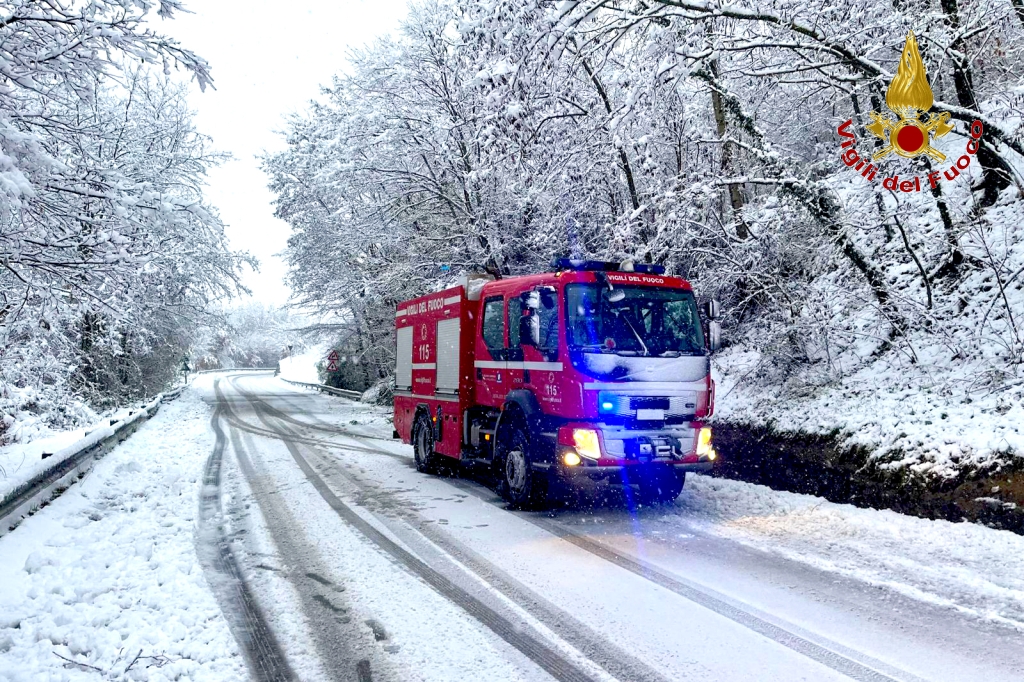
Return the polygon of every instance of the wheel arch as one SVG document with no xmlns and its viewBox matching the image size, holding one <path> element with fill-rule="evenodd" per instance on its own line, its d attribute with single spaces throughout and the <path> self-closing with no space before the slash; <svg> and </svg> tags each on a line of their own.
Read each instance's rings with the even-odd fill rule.
<svg viewBox="0 0 1024 682">
<path fill-rule="evenodd" d="M 527 428 L 528 436 L 532 439 L 537 430 L 540 419 L 543 414 L 538 401 L 532 391 L 522 389 L 509 392 L 503 404 L 495 429 L 496 438 L 504 425 L 518 423 Z"/>
<path fill-rule="evenodd" d="M 414 426 L 419 419 L 421 415 L 425 415 L 429 421 L 430 417 L 430 408 L 429 404 L 425 403 L 418 403 L 416 406 L 413 418 L 413 422 Z"/>
<path fill-rule="evenodd" d="M 550 461 L 554 456 L 555 447 L 553 442 L 549 443 L 544 433 L 544 427 L 546 422 L 545 415 L 533 391 L 523 389 L 511 391 L 507 396 L 495 427 L 495 436 L 496 440 L 500 439 L 503 427 L 507 425 L 516 424 L 524 428 L 531 445 L 532 456 L 538 461 Z"/>
</svg>

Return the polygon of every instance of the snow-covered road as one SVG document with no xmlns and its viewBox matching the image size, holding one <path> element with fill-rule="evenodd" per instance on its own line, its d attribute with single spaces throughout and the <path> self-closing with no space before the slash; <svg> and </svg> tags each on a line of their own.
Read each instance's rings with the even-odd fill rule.
<svg viewBox="0 0 1024 682">
<path fill-rule="evenodd" d="M 588 508 L 544 513 L 513 512 L 477 477 L 429 477 L 416 473 L 409 449 L 388 439 L 390 428 L 381 410 L 303 391 L 268 377 L 223 377 L 211 391 L 231 443 L 224 476 L 235 482 L 227 508 L 242 541 L 235 544 L 245 571 L 256 577 L 256 594 L 277 594 L 264 606 L 288 658 L 303 666 L 303 678 L 361 670 L 374 679 L 412 680 L 515 679 L 609 680 L 1021 680 L 1024 667 L 1020 624 L 1024 622 L 1024 571 L 1019 566 L 1024 538 L 971 525 L 931 522 L 891 513 L 856 509 L 740 483 L 693 476 L 678 503 L 631 513 L 613 495 Z"/>
<path fill-rule="evenodd" d="M 5 592 L 0 626 L 0 679 L 91 678 L 124 670 L 137 650 L 177 666 L 135 666 L 126 679 L 239 679 L 239 650 L 257 680 L 630 680 L 638 681 L 1024 680 L 1024 537 L 969 524 L 950 524 L 855 508 L 732 481 L 692 476 L 677 503 L 630 512 L 614 492 L 577 508 L 537 513 L 509 511 L 481 475 L 427 476 L 415 472 L 410 449 L 392 440 L 386 410 L 302 390 L 266 375 L 204 376 L 177 405 L 101 462 L 90 479 L 0 541 L 1 567 L 16 589 Z M 146 593 L 162 596 L 173 636 L 161 635 L 159 601 Z M 140 623 L 137 633 L 120 624 L 120 639 L 105 634 L 108 623 Z M 194 549 L 181 542 L 194 517 Z M 238 649 L 223 643 L 228 627 L 234 631 Z M 49 657 L 51 650 L 95 669 Z M 226 618 L 207 613 L 215 599 Z M 111 561 L 110 552 L 127 553 L 128 561 Z M 100 501 L 104 519 L 90 522 Z M 18 674 L 5 674 L 5 662 L 17 665 Z M 190 638 L 218 647 L 188 645 Z"/>
</svg>

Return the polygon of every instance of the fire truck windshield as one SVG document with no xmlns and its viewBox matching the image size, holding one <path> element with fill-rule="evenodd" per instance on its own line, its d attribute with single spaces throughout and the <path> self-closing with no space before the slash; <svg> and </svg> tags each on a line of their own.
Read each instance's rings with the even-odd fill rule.
<svg viewBox="0 0 1024 682">
<path fill-rule="evenodd" d="M 685 290 L 637 286 L 618 286 L 613 290 L 602 284 L 574 284 L 567 287 L 568 342 L 572 350 L 596 353 L 612 353 L 625 356 L 674 357 L 704 353 L 704 338 L 693 293 Z"/>
</svg>

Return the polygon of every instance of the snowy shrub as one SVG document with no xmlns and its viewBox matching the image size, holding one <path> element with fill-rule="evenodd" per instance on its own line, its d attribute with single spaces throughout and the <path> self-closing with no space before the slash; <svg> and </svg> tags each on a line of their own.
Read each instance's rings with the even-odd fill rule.
<svg viewBox="0 0 1024 682">
<path fill-rule="evenodd" d="M 363 402 L 375 405 L 385 406 L 389 406 L 393 405 L 394 391 L 395 385 L 394 376 L 380 381 L 363 393 L 360 399 Z"/>
</svg>

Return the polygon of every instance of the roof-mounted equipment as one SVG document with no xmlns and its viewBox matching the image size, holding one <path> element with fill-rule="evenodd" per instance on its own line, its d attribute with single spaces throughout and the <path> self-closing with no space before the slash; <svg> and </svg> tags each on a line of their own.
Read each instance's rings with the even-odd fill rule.
<svg viewBox="0 0 1024 682">
<path fill-rule="evenodd" d="M 634 272 L 642 274 L 665 275 L 665 267 L 657 264 L 634 263 L 630 260 L 619 263 L 591 260 L 584 260 L 565 258 L 558 258 L 553 260 L 551 266 L 554 271 L 594 271 L 617 272 Z"/>
</svg>

